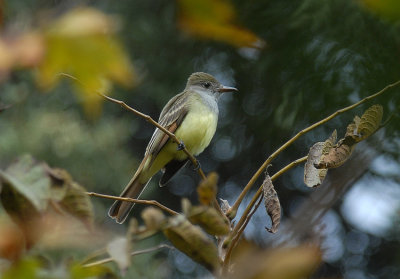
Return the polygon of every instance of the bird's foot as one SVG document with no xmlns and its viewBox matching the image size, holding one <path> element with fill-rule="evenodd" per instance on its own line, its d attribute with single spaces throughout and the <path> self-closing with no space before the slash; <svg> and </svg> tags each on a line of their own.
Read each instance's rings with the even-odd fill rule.
<svg viewBox="0 0 400 279">
<path fill-rule="evenodd" d="M 185 145 L 183 141 L 180 141 L 180 142 L 177 147 L 177 150 L 180 151 L 185 149 Z"/>
<path fill-rule="evenodd" d="M 194 171 L 198 171 L 201 167 L 199 160 L 195 161 L 197 162 L 197 165 L 193 165 L 193 169 Z"/>
</svg>

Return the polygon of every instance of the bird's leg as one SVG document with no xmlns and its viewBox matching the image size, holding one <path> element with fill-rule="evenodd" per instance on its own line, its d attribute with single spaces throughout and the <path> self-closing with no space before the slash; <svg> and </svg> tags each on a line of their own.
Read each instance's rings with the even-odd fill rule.
<svg viewBox="0 0 400 279">
<path fill-rule="evenodd" d="M 177 150 L 180 151 L 185 149 L 185 145 L 183 141 L 181 140 L 177 147 Z"/>
</svg>

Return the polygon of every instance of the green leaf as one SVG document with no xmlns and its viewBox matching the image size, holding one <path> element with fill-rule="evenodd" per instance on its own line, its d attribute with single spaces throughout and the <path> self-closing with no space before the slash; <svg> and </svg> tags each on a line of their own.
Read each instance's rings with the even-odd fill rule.
<svg viewBox="0 0 400 279">
<path fill-rule="evenodd" d="M 32 204 L 37 211 L 42 212 L 47 208 L 48 201 L 50 197 L 50 180 L 46 173 L 44 165 L 36 163 L 30 155 L 25 155 L 19 159 L 4 171 L 0 170 L 0 179 L 2 183 L 2 187 L 10 187 L 14 191 L 20 194 Z M 7 208 L 7 204 L 17 202 L 13 200 L 7 200 L 2 197 L 2 202 Z"/>
<path fill-rule="evenodd" d="M 2 271 L 1 278 L 4 279 L 8 279 L 27 278 L 32 279 L 41 278 L 39 275 L 40 268 L 40 264 L 38 260 L 33 258 L 27 258 L 29 259 L 24 259 L 20 261 L 14 265 L 11 265 L 9 269 L 3 272 Z"/>
</svg>

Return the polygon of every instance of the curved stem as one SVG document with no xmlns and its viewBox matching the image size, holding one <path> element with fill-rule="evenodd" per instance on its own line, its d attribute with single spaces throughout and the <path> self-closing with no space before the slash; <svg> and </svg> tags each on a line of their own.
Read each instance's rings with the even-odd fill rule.
<svg viewBox="0 0 400 279">
<path fill-rule="evenodd" d="M 224 261 L 224 266 L 227 266 L 230 260 L 231 255 L 233 250 L 240 238 L 240 237 L 251 218 L 254 213 L 257 209 L 261 203 L 262 199 L 261 194 L 262 196 L 263 189 L 261 185 L 260 187 L 254 195 L 249 203 L 246 208 L 240 219 L 230 234 L 227 240 L 229 244 Z M 303 157 L 298 159 L 290 163 L 273 175 L 271 178 L 272 181 L 276 180 L 280 176 L 292 168 L 306 161 L 308 156 Z M 260 199 L 257 205 L 253 208 L 256 203 L 258 199 Z"/>
<path fill-rule="evenodd" d="M 352 109 L 364 103 L 373 98 L 377 97 L 387 91 L 387 90 L 400 84 L 400 80 L 388 85 L 376 93 L 364 98 L 358 102 L 346 107 L 339 110 L 325 118 L 302 130 L 284 144 L 272 154 L 268 158 L 257 171 L 249 181 L 237 199 L 234 204 L 227 213 L 227 215 L 231 220 L 235 218 L 238 208 L 245 196 L 262 173 L 265 169 L 271 162 L 277 156 L 288 147 L 301 136 L 306 133 L 312 130 L 334 118 L 339 115 Z"/>
</svg>

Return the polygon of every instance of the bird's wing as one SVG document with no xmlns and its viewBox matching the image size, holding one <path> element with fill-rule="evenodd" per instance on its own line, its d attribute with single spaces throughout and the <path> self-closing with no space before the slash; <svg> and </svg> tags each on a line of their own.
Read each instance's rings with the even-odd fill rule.
<svg viewBox="0 0 400 279">
<path fill-rule="evenodd" d="M 187 94 L 184 92 L 177 95 L 170 100 L 164 108 L 161 113 L 158 123 L 172 133 L 174 133 L 183 121 L 188 112 L 188 108 L 185 104 L 187 98 Z M 169 136 L 159 129 L 157 127 L 146 149 L 146 155 L 152 155 L 152 158 L 155 158 L 156 156 L 169 140 Z"/>
</svg>

